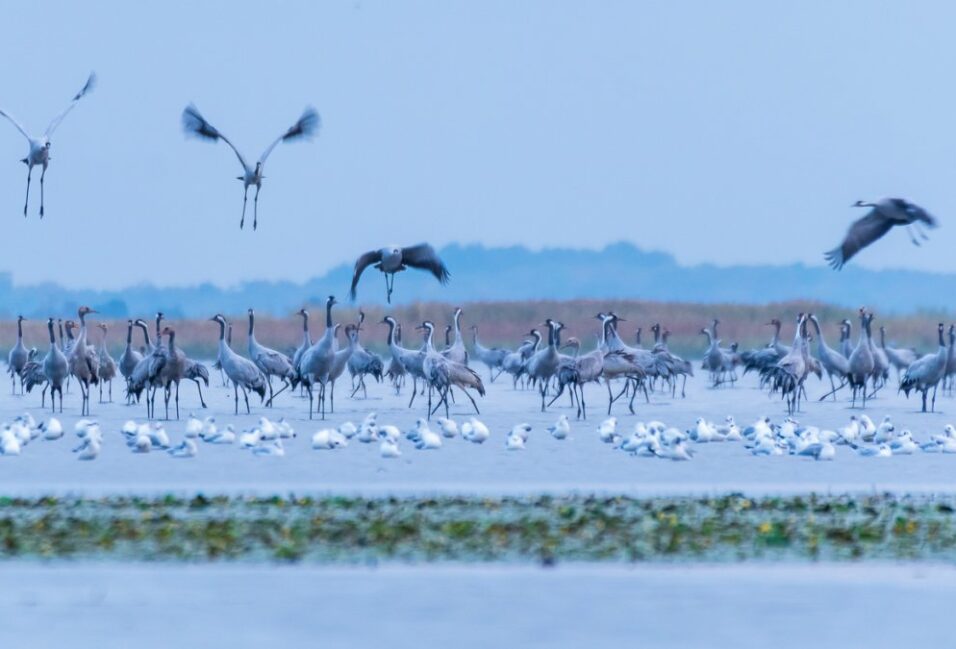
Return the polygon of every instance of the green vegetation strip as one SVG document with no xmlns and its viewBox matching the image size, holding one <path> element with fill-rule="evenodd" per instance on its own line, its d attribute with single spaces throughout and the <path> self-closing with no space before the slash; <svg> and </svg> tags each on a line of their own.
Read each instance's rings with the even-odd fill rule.
<svg viewBox="0 0 956 649">
<path fill-rule="evenodd" d="M 945 561 L 956 560 L 956 497 L 836 496 L 670 498 L 591 497 L 587 496 L 386 498 L 304 497 L 199 497 L 190 498 L 0 498 L 0 559 L 84 558 L 91 559 L 185 561 L 233 560 L 329 563 L 363 563 L 380 561 L 533 562 L 577 561 L 582 562 L 899 559 Z"/>
</svg>

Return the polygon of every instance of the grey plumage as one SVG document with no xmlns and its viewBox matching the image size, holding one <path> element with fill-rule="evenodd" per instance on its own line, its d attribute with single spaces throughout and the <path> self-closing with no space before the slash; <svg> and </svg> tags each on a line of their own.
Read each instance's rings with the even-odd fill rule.
<svg viewBox="0 0 956 649">
<path fill-rule="evenodd" d="M 264 400 L 267 388 L 266 378 L 253 362 L 241 356 L 228 347 L 225 340 L 226 321 L 220 313 L 210 319 L 220 325 L 219 349 L 218 360 L 226 375 L 233 384 L 235 405 L 234 414 L 238 414 L 238 392 L 242 390 L 248 415 L 250 411 L 248 400 L 248 391 L 252 391 L 259 395 L 261 400 Z"/>
<path fill-rule="evenodd" d="M 426 243 L 422 243 L 413 246 L 405 247 L 393 246 L 366 252 L 359 257 L 355 264 L 350 289 L 350 300 L 355 301 L 358 282 L 365 269 L 372 265 L 386 276 L 387 301 L 389 302 L 394 286 L 394 274 L 410 268 L 414 268 L 430 272 L 441 284 L 445 284 L 451 279 L 447 268 L 432 246 Z"/>
<path fill-rule="evenodd" d="M 913 226 L 924 240 L 928 237 L 918 228 L 920 223 L 932 228 L 937 227 L 937 220 L 924 209 L 915 204 L 900 198 L 884 198 L 875 203 L 860 201 L 855 202 L 854 207 L 867 207 L 871 208 L 867 214 L 853 223 L 839 246 L 825 253 L 825 258 L 834 269 L 838 270 L 857 253 L 883 236 L 895 225 Z M 920 245 L 916 237 L 911 234 L 911 240 L 916 245 Z"/>
<path fill-rule="evenodd" d="M 933 389 L 932 406 L 931 410 L 935 412 L 935 401 L 938 385 L 944 378 L 947 364 L 949 351 L 943 336 L 944 332 L 944 323 L 938 323 L 938 338 L 939 348 L 935 354 L 927 354 L 910 365 L 901 379 L 899 390 L 908 397 L 911 391 L 918 391 L 922 393 L 922 411 L 927 412 L 927 396 L 929 389 Z M 953 339 L 951 328 L 951 345 Z"/>
</svg>

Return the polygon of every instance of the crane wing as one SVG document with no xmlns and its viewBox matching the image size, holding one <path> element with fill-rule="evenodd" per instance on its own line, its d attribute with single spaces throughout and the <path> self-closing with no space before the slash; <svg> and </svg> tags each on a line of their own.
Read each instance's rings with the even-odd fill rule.
<svg viewBox="0 0 956 649">
<path fill-rule="evenodd" d="M 852 224 L 840 245 L 824 254 L 825 258 L 834 269 L 838 270 L 858 252 L 883 236 L 893 227 L 894 223 L 874 209 Z"/>
<path fill-rule="evenodd" d="M 0 110 L 0 116 L 4 117 L 12 123 L 21 133 L 28 141 L 32 140 L 20 123 L 17 121 L 10 115 L 2 110 Z"/>
<path fill-rule="evenodd" d="M 70 111 L 74 108 L 78 101 L 95 88 L 96 82 L 96 77 L 95 72 L 91 72 L 86 82 L 83 87 L 72 99 L 70 104 L 57 116 L 49 124 L 45 132 L 45 136 L 49 137 L 60 124 Z"/>
<path fill-rule="evenodd" d="M 190 104 L 184 110 L 182 114 L 182 124 L 184 132 L 188 136 L 192 136 L 214 142 L 220 140 L 224 142 L 233 150 L 244 170 L 245 171 L 251 173 L 252 171 L 241 154 L 231 141 L 227 138 L 205 119 L 194 105 Z"/>
<path fill-rule="evenodd" d="M 361 275 L 369 265 L 380 262 L 382 258 L 381 250 L 376 250 L 367 252 L 360 256 L 356 262 L 354 268 L 353 276 L 350 289 L 350 298 L 353 302 L 356 298 L 356 288 Z"/>
<path fill-rule="evenodd" d="M 921 221 L 930 227 L 936 227 L 938 224 L 938 220 L 927 211 L 921 207 L 912 203 L 907 203 L 905 210 L 911 216 L 913 220 Z"/>
<path fill-rule="evenodd" d="M 447 268 L 431 245 L 423 243 L 414 246 L 408 247 L 402 249 L 402 262 L 409 266 L 429 271 L 438 279 L 440 283 L 445 284 L 449 281 L 450 275 Z"/>
<path fill-rule="evenodd" d="M 278 143 L 282 141 L 289 142 L 295 141 L 299 139 L 309 139 L 315 134 L 321 125 L 320 117 L 316 110 L 311 107 L 307 107 L 294 125 L 289 128 L 268 147 L 259 158 L 259 163 L 263 166 L 267 158 Z"/>
</svg>

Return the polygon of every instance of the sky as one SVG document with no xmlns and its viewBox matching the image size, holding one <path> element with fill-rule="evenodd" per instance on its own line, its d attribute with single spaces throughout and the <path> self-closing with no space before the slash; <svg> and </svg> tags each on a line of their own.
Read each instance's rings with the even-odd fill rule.
<svg viewBox="0 0 956 649">
<path fill-rule="evenodd" d="M 672 253 L 684 264 L 822 263 L 822 251 L 835 246 L 858 211 L 849 207 L 856 200 L 898 195 L 915 201 L 939 217 L 943 225 L 921 249 L 897 231 L 858 257 L 860 266 L 954 271 L 956 197 L 956 38 L 956 2 L 563 2 L 559 1 L 127 2 L 22 2 L 6 5 L 0 29 L 0 106 L 39 133 L 95 69 L 100 82 L 55 132 L 46 184 L 46 219 L 39 221 L 37 173 L 28 219 L 22 217 L 26 142 L 10 124 L 0 122 L 0 220 L 4 242 L 0 265 L 19 284 L 50 280 L 72 287 L 116 288 L 142 282 L 183 286 L 208 281 L 226 287 L 248 279 L 306 279 L 375 247 L 421 241 L 595 248 L 621 240 Z M 181 109 L 191 102 L 253 160 L 308 104 L 317 107 L 324 124 L 314 141 L 279 145 L 266 163 L 257 233 L 237 228 L 243 199 L 238 164 L 226 146 L 184 138 L 180 125 Z"/>
</svg>

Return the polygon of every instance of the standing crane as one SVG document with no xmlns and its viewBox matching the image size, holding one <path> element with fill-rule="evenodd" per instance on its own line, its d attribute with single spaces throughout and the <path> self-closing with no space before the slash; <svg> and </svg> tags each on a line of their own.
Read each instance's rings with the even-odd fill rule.
<svg viewBox="0 0 956 649">
<path fill-rule="evenodd" d="M 243 392 L 247 413 L 249 415 L 248 391 L 252 391 L 258 394 L 264 401 L 267 388 L 267 383 L 264 376 L 253 362 L 239 355 L 228 346 L 225 339 L 226 325 L 225 319 L 220 313 L 210 319 L 218 324 L 220 328 L 218 361 L 226 375 L 233 384 L 234 398 L 235 405 L 234 414 L 238 415 L 238 400 L 239 390 Z"/>
<path fill-rule="evenodd" d="M 21 395 L 23 392 L 23 379 L 22 372 L 29 359 L 29 352 L 23 342 L 23 337 L 22 324 L 25 319 L 22 315 L 18 315 L 17 320 L 17 341 L 14 347 L 10 351 L 8 355 L 8 370 L 11 377 L 12 393 L 16 395 L 16 378 L 19 377 L 20 381 Z"/>
</svg>

